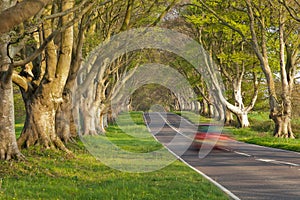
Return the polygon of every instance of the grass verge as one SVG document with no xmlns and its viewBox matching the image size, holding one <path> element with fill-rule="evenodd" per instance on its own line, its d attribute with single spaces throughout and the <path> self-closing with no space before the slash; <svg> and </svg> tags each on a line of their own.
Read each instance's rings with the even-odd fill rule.
<svg viewBox="0 0 300 200">
<path fill-rule="evenodd" d="M 268 113 L 264 112 L 253 112 L 249 114 L 249 119 L 251 126 L 247 128 L 237 128 L 230 126 L 224 127 L 224 131 L 233 136 L 237 140 L 249 143 L 276 148 L 300 152 L 300 141 L 299 136 L 300 135 L 296 134 L 297 139 L 282 138 L 277 138 L 273 137 L 274 124 L 268 117 Z M 199 123 L 199 119 L 203 123 L 205 119 L 201 116 L 191 112 L 182 112 L 182 116 L 187 118 L 194 123 Z M 300 119 L 294 119 L 292 123 L 293 123 L 293 127 L 295 132 L 296 133 L 300 133 Z"/>
<path fill-rule="evenodd" d="M 128 173 L 115 170 L 105 165 L 88 153 L 81 141 L 76 144 L 68 144 L 68 148 L 72 150 L 75 154 L 75 158 L 70 158 L 61 152 L 50 150 L 44 150 L 36 147 L 21 151 L 28 160 L 20 162 L 14 162 L 0 161 L 0 199 L 105 199 L 116 199 L 120 200 L 141 199 L 208 199 L 212 200 L 229 199 L 229 197 L 201 176 L 179 161 L 176 161 L 163 169 L 147 173 Z M 107 131 L 107 137 L 119 146 L 124 149 L 135 152 L 145 152 L 152 151 L 161 147 L 146 131 L 145 126 L 142 126 L 143 121 L 141 113 L 132 113 L 131 116 L 139 124 L 134 131 L 135 135 L 139 133 L 144 137 L 135 137 L 126 134 L 115 125 L 110 126 Z"/>
</svg>

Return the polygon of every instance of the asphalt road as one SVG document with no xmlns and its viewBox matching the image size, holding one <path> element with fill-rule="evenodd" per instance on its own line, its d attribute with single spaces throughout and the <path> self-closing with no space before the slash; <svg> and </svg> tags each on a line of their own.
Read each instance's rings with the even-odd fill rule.
<svg viewBox="0 0 300 200">
<path fill-rule="evenodd" d="M 233 198 L 245 200 L 249 199 L 258 200 L 296 200 L 300 200 L 300 154 L 295 152 L 281 150 L 233 141 L 228 146 L 216 149 L 206 148 L 201 149 L 200 152 L 190 147 L 192 139 L 196 131 L 197 127 L 178 115 L 170 113 L 145 113 L 144 117 L 150 131 L 162 144 L 183 161 L 199 172 L 203 173 L 222 186 L 223 190 L 229 190 Z"/>
</svg>

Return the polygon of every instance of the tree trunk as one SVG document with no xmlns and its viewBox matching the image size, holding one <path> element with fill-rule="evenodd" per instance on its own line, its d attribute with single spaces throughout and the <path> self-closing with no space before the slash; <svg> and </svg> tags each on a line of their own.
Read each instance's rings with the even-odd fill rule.
<svg viewBox="0 0 300 200">
<path fill-rule="evenodd" d="M 231 111 L 227 109 L 226 109 L 225 124 L 226 125 L 231 125 L 233 122 L 233 115 Z"/>
<path fill-rule="evenodd" d="M 280 54 L 280 68 L 282 95 L 282 104 L 279 103 L 277 98 L 274 78 L 268 61 L 268 54 L 266 34 L 265 32 L 262 32 L 261 41 L 258 40 L 255 29 L 256 24 L 253 8 L 251 5 L 251 0 L 246 1 L 247 6 L 248 14 L 250 21 L 250 29 L 252 37 L 252 45 L 255 52 L 260 62 L 261 67 L 265 75 L 268 87 L 270 109 L 270 113 L 269 117 L 274 121 L 275 125 L 274 136 L 281 137 L 286 137 L 295 138 L 292 132 L 291 123 L 291 99 L 290 99 L 293 86 L 294 78 L 294 74 L 290 72 L 296 69 L 293 63 L 288 63 L 292 66 L 286 66 L 285 60 L 286 58 L 285 51 L 285 36 L 284 32 L 286 19 L 285 18 L 285 11 L 280 6 L 279 17 L 279 32 Z M 265 18 L 260 18 L 261 26 L 261 30 L 267 31 L 265 24 Z M 288 59 L 290 55 L 287 55 Z M 298 44 L 296 48 L 298 49 Z"/>
<path fill-rule="evenodd" d="M 56 114 L 56 132 L 59 137 L 65 142 L 69 141 L 77 136 L 77 129 L 74 118 L 73 113 L 74 111 L 72 99 L 74 92 L 74 86 L 76 81 L 77 75 L 81 65 L 82 61 L 82 51 L 84 39 L 84 31 L 86 27 L 84 26 L 85 18 L 83 17 L 79 26 L 75 26 L 79 29 L 78 34 L 74 33 L 78 36 L 75 47 L 74 55 L 72 59 L 70 72 L 64 89 L 63 96 L 63 102 L 60 104 Z"/>
<path fill-rule="evenodd" d="M 293 133 L 291 124 L 292 110 L 292 103 L 291 98 L 293 89 L 294 79 L 294 74 L 290 72 L 296 70 L 295 63 L 292 58 L 292 54 L 285 55 L 285 49 L 286 47 L 284 29 L 285 31 L 285 24 L 286 20 L 285 15 L 285 9 L 281 6 L 279 13 L 279 31 L 280 53 L 280 70 L 281 78 L 282 96 L 281 94 L 282 99 L 282 103 L 280 105 L 276 100 L 276 96 L 271 93 L 270 102 L 271 107 L 270 118 L 275 122 L 275 126 L 274 135 L 276 137 L 295 138 Z M 291 62 L 285 62 L 286 57 Z M 298 45 L 297 48 L 298 50 Z"/>
<path fill-rule="evenodd" d="M 275 137 L 288 138 L 295 138 L 295 137 L 292 131 L 291 123 L 291 119 L 290 117 L 286 115 L 287 116 L 278 116 L 274 118 L 273 119 L 275 123 L 275 128 L 274 135 Z"/>
<path fill-rule="evenodd" d="M 100 121 L 99 116 L 100 116 L 96 106 L 90 106 L 90 104 L 86 101 L 89 101 L 89 99 L 85 99 L 82 101 L 85 101 L 81 104 L 81 108 L 79 108 L 81 112 L 80 111 L 81 117 L 80 115 L 80 120 L 82 120 L 82 128 L 81 130 L 79 129 L 80 134 L 83 135 L 97 135 L 97 132 L 96 127 L 97 121 Z"/>
<path fill-rule="evenodd" d="M 202 103 L 201 110 L 201 114 L 204 116 L 209 116 L 209 110 L 208 108 L 209 104 L 208 103 L 204 98 L 201 103 Z"/>
<path fill-rule="evenodd" d="M 269 102 L 270 100 L 270 105 L 271 109 L 269 117 L 274 121 L 275 125 L 274 136 L 276 137 L 295 138 L 295 137 L 292 130 L 291 122 L 292 112 L 291 113 L 292 108 L 291 97 L 291 93 L 287 93 L 283 96 L 282 100 L 282 104 L 279 104 L 277 100 L 274 96 L 271 96 Z"/>
<path fill-rule="evenodd" d="M 71 99 L 69 95 L 64 95 L 63 97 L 63 101 L 59 106 L 56 112 L 56 117 L 55 122 L 56 132 L 58 136 L 62 139 L 62 141 L 66 143 L 70 141 L 71 139 L 76 137 L 77 136 L 76 127 L 73 116 L 72 110 L 72 106 Z"/>
<path fill-rule="evenodd" d="M 49 42 L 46 50 L 47 52 L 47 70 L 44 78 L 39 86 L 34 91 L 23 91 L 23 98 L 25 102 L 26 110 L 26 121 L 21 135 L 18 141 L 18 145 L 24 147 L 28 147 L 32 145 L 41 145 L 47 148 L 52 148 L 56 147 L 69 153 L 68 151 L 56 133 L 55 122 L 60 117 L 56 118 L 56 113 L 58 106 L 63 101 L 62 96 L 63 90 L 66 83 L 70 68 L 72 50 L 73 40 L 73 27 L 69 27 L 61 34 L 59 51 L 56 51 L 56 46 L 53 41 Z M 72 0 L 62 0 L 62 12 L 73 7 L 74 1 Z M 45 37 L 51 34 L 51 21 L 44 24 Z M 72 13 L 62 17 L 62 25 L 66 24 L 72 17 Z M 63 121 L 59 124 L 62 125 Z"/>
<path fill-rule="evenodd" d="M 107 114 L 107 122 L 108 124 L 112 124 L 116 122 L 116 121 L 117 115 L 116 117 L 117 113 L 112 111 L 111 106 Z"/>
<path fill-rule="evenodd" d="M 102 112 L 100 112 L 100 121 L 99 119 L 100 124 L 99 129 L 101 133 L 105 133 L 106 132 L 105 128 L 107 123 L 107 118 L 105 116 L 106 114 Z"/>
<path fill-rule="evenodd" d="M 11 158 L 15 158 L 19 159 L 23 157 L 19 150 L 18 146 L 17 145 L 15 131 L 14 108 L 13 93 L 12 78 L 11 80 L 12 73 L 12 69 L 8 70 L 10 71 L 4 72 L 0 72 L 0 159 L 3 160 L 10 160 Z"/>
<path fill-rule="evenodd" d="M 174 109 L 175 111 L 179 111 L 180 110 L 180 106 L 178 98 L 174 98 Z"/>
<path fill-rule="evenodd" d="M 250 125 L 250 123 L 248 119 L 248 111 L 246 111 L 246 109 L 244 105 L 242 94 L 242 74 L 240 78 L 235 80 L 232 85 L 234 90 L 233 91 L 233 96 L 235 100 L 235 105 L 238 109 L 236 110 L 238 111 L 232 110 L 237 117 L 238 123 L 239 123 L 238 127 L 241 128 L 249 127 Z"/>
<path fill-rule="evenodd" d="M 294 134 L 292 130 L 291 121 L 291 114 L 292 106 L 290 98 L 290 95 L 286 94 L 283 98 L 283 102 L 280 106 L 274 97 L 270 100 L 271 104 L 271 108 L 270 117 L 274 122 L 275 124 L 274 136 L 276 137 L 289 138 L 295 138 Z"/>
<path fill-rule="evenodd" d="M 191 111 L 194 112 L 196 111 L 196 106 L 194 101 L 189 104 L 191 104 L 190 108 L 191 106 Z"/>
<path fill-rule="evenodd" d="M 241 128 L 245 128 L 250 126 L 250 123 L 248 119 L 248 112 L 243 112 L 241 113 L 237 113 L 236 115 L 239 123 L 239 127 Z"/>
<path fill-rule="evenodd" d="M 209 104 L 208 107 L 208 117 L 213 118 L 215 117 L 215 109 L 213 104 Z"/>
<path fill-rule="evenodd" d="M 47 92 L 43 92 L 38 98 L 29 98 L 29 99 L 25 97 L 26 115 L 26 119 L 24 127 L 21 135 L 18 141 L 19 146 L 27 148 L 33 145 L 40 145 L 47 149 L 56 147 L 62 150 L 68 151 L 60 139 L 56 134 L 55 129 L 55 115 L 57 106 L 55 102 L 50 101 L 44 97 Z"/>
<path fill-rule="evenodd" d="M 8 56 L 8 50 L 7 46 L 10 40 L 9 35 L 7 34 L 1 34 L 0 43 L 0 160 L 9 160 L 13 158 L 17 158 L 18 159 L 23 157 L 19 150 L 16 140 L 15 129 L 14 103 L 12 79 L 13 67 L 8 63 L 12 63 L 11 62 Z M 17 1 L 0 1 L 0 12 L 9 8 L 13 6 Z M 4 18 L 1 18 L 2 21 L 8 19 Z M 0 21 L 1 28 L 2 25 Z"/>
<path fill-rule="evenodd" d="M 201 109 L 201 105 L 199 101 L 196 101 L 195 104 L 196 107 L 195 110 L 196 113 L 199 113 Z"/>
</svg>

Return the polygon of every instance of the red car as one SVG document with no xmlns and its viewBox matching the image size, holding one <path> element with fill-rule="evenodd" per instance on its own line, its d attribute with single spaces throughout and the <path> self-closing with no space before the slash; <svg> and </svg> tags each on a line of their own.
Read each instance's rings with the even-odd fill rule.
<svg viewBox="0 0 300 200">
<path fill-rule="evenodd" d="M 212 124 L 200 124 L 198 128 L 198 132 L 195 134 L 193 143 L 192 143 L 191 147 L 198 150 L 204 145 L 209 148 L 215 148 L 224 149 L 224 148 L 228 149 L 230 141 L 232 141 L 232 139 L 226 134 L 222 133 L 223 126 L 220 126 Z"/>
</svg>

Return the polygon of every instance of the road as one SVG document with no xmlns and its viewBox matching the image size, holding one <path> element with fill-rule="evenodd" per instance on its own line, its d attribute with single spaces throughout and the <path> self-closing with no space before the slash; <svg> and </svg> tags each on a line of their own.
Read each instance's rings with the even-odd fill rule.
<svg viewBox="0 0 300 200">
<path fill-rule="evenodd" d="M 220 184 L 223 191 L 227 189 L 233 198 L 245 200 L 250 199 L 257 200 L 261 199 L 266 200 L 300 200 L 300 154 L 295 152 L 288 151 L 265 147 L 233 141 L 228 148 L 205 150 L 199 152 L 190 148 L 191 139 L 196 131 L 195 125 L 191 124 L 190 122 L 179 116 L 171 113 L 145 113 L 144 117 L 149 130 L 155 137 L 159 141 L 174 154 L 184 162 L 201 173 L 206 175 L 218 184 Z"/>
</svg>

